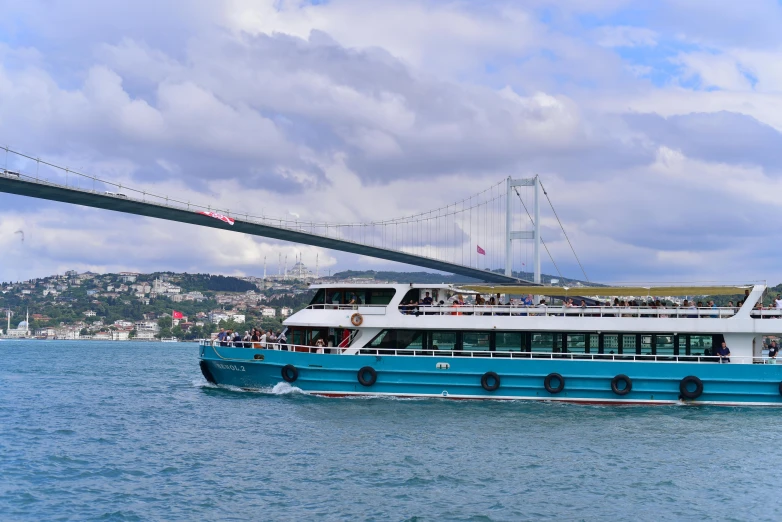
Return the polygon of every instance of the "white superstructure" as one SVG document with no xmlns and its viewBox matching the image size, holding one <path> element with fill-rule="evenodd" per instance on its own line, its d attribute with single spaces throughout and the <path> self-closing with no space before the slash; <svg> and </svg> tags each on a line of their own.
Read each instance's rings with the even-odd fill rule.
<svg viewBox="0 0 782 522">
<path fill-rule="evenodd" d="M 459 349 L 482 349 L 482 343 L 494 350 L 499 334 L 504 339 L 515 333 L 524 333 L 521 348 L 543 353 L 624 354 L 634 353 L 640 356 L 668 357 L 712 355 L 723 339 L 730 349 L 732 362 L 751 363 L 761 356 L 763 336 L 778 334 L 782 329 L 782 311 L 754 309 L 766 288 L 762 284 L 748 287 L 748 294 L 741 308 L 628 307 L 600 306 L 568 307 L 560 306 L 474 305 L 475 292 L 451 285 L 411 284 L 353 285 L 328 284 L 312 286 L 317 292 L 314 302 L 285 321 L 290 331 L 287 339 L 294 344 L 310 345 L 317 338 L 325 339 L 327 346 L 347 345 L 343 341 L 349 331 L 350 339 L 345 354 L 359 353 L 362 348 L 381 346 L 383 341 L 378 339 L 383 332 L 428 332 L 428 345 L 453 350 L 448 332 L 458 332 Z M 545 295 L 563 295 L 564 289 L 551 287 L 539 287 L 539 293 Z M 433 305 L 421 304 L 428 293 Z M 500 301 L 508 303 L 507 296 L 501 294 Z M 454 300 L 464 301 L 465 305 L 454 305 Z"/>
</svg>

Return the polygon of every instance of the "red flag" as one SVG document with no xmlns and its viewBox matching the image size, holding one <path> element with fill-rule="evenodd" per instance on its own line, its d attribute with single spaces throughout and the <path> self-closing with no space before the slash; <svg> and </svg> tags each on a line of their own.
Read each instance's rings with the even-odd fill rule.
<svg viewBox="0 0 782 522">
<path fill-rule="evenodd" d="M 477 253 L 481 255 L 486 255 L 486 254 L 485 250 L 481 248 L 482 247 L 476 245 L 477 247 Z"/>
<path fill-rule="evenodd" d="M 178 311 L 176 311 L 174 310 L 172 314 L 172 319 L 183 319 L 184 317 L 183 313 Z"/>
<path fill-rule="evenodd" d="M 218 219 L 230 225 L 234 225 L 234 219 L 215 212 L 209 211 L 202 211 L 197 213 Z"/>
</svg>

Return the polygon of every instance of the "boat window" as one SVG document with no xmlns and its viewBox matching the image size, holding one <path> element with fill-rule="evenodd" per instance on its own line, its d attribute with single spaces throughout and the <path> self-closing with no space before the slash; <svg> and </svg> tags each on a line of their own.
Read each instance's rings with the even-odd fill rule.
<svg viewBox="0 0 782 522">
<path fill-rule="evenodd" d="M 342 290 L 334 289 L 326 289 L 326 304 L 342 304 L 342 298 L 343 294 Z"/>
<path fill-rule="evenodd" d="M 373 289 L 367 291 L 367 297 L 366 304 L 375 305 L 386 305 L 390 303 L 394 296 L 397 290 L 393 289 Z"/>
<path fill-rule="evenodd" d="M 542 352 L 549 353 L 554 351 L 555 338 L 555 334 L 549 333 L 532 333 L 532 339 L 531 346 L 532 352 Z"/>
<path fill-rule="evenodd" d="M 586 336 L 583 334 L 566 334 L 567 342 L 567 353 L 585 353 L 586 347 L 585 345 L 586 341 Z"/>
<path fill-rule="evenodd" d="M 657 334 L 655 342 L 655 351 L 656 355 L 670 356 L 674 355 L 674 334 Z"/>
<path fill-rule="evenodd" d="M 590 334 L 589 339 L 589 352 L 592 353 L 598 353 L 599 351 L 599 335 L 597 334 Z"/>
<path fill-rule="evenodd" d="M 321 288 L 316 293 L 312 299 L 310 303 L 310 305 L 321 304 L 321 305 L 325 303 L 325 289 Z"/>
<path fill-rule="evenodd" d="M 690 335 L 689 340 L 690 352 L 686 355 L 704 355 L 706 350 L 711 350 L 713 340 L 712 335 Z"/>
<path fill-rule="evenodd" d="M 482 332 L 470 331 L 463 333 L 463 350 L 468 351 L 489 351 L 490 347 L 490 332 Z"/>
<path fill-rule="evenodd" d="M 603 353 L 608 354 L 619 354 L 619 334 L 603 334 Z M 592 350 L 593 352 L 596 350 Z"/>
<path fill-rule="evenodd" d="M 419 301 L 420 293 L 420 289 L 410 289 L 405 295 L 400 304 L 407 304 L 413 301 L 417 304 Z"/>
<path fill-rule="evenodd" d="M 409 349 L 423 349 L 423 332 L 411 330 L 383 330 L 368 343 L 369 348 Z"/>
<path fill-rule="evenodd" d="M 430 333 L 431 339 L 431 345 L 433 350 L 452 350 L 456 348 L 458 339 L 457 332 L 447 331 L 433 331 Z"/>
<path fill-rule="evenodd" d="M 640 353 L 643 355 L 652 355 L 653 353 L 652 335 L 641 335 L 641 349 Z"/>
<path fill-rule="evenodd" d="M 327 341 L 328 329 L 316 329 L 297 327 L 291 327 L 287 336 L 289 342 L 295 345 L 312 346 L 319 338 Z"/>
<path fill-rule="evenodd" d="M 621 353 L 626 354 L 636 354 L 636 342 L 637 338 L 636 334 L 622 334 L 622 346 Z"/>
<path fill-rule="evenodd" d="M 500 351 L 522 351 L 523 332 L 496 332 L 495 350 Z"/>
<path fill-rule="evenodd" d="M 344 300 L 344 304 L 364 304 L 364 290 L 345 290 L 344 295 L 345 295 Z"/>
</svg>

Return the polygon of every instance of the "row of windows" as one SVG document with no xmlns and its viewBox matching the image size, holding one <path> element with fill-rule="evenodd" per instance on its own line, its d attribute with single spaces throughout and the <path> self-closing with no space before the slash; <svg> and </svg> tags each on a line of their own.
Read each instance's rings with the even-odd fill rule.
<svg viewBox="0 0 782 522">
<path fill-rule="evenodd" d="M 396 289 L 342 289 L 322 288 L 317 291 L 309 305 L 325 304 L 329 305 L 342 304 L 385 305 L 389 304 L 395 294 Z"/>
<path fill-rule="evenodd" d="M 579 353 L 657 355 L 699 355 L 710 354 L 714 346 L 719 346 L 722 341 L 722 335 L 658 334 L 631 333 L 627 334 L 607 333 L 603 334 L 562 332 L 448 331 L 398 330 L 383 330 L 366 347 L 375 349 L 493 351 L 527 352 L 538 353 Z"/>
</svg>

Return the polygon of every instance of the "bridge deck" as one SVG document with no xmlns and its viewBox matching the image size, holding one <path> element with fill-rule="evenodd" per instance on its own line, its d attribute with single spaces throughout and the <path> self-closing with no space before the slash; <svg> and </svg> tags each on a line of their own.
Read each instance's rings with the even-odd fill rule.
<svg viewBox="0 0 782 522">
<path fill-rule="evenodd" d="M 304 231 L 241 219 L 231 216 L 235 221 L 234 225 L 200 214 L 195 210 L 175 206 L 129 198 L 121 198 L 90 190 L 61 185 L 45 181 L 35 180 L 22 175 L 18 178 L 3 174 L 0 170 L 0 192 L 85 206 L 191 224 L 315 246 L 388 260 L 465 276 L 486 282 L 507 283 L 534 283 L 471 267 L 427 257 L 315 234 Z"/>
</svg>

